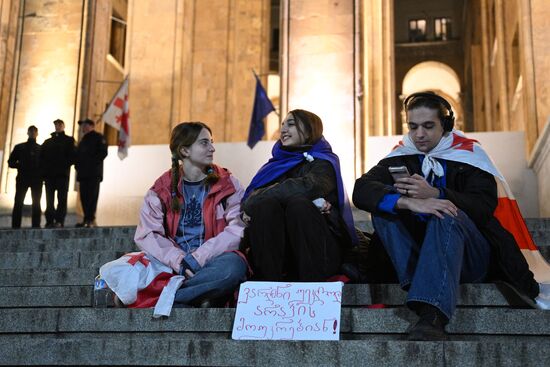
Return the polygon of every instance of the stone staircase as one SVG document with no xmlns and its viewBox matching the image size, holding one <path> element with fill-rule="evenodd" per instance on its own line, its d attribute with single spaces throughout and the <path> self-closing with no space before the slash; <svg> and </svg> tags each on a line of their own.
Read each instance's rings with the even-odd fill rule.
<svg viewBox="0 0 550 367">
<path fill-rule="evenodd" d="M 89 229 L 0 230 L 0 365 L 229 365 L 240 366 L 251 365 L 366 366 L 550 366 L 550 312 L 523 308 L 501 286 L 493 284 L 469 284 L 461 286 L 459 307 L 447 329 L 451 335 L 450 342 L 408 342 L 405 337 L 405 330 L 416 317 L 402 305 L 406 295 L 395 284 L 346 285 L 344 289 L 340 342 L 236 341 L 230 339 L 234 309 L 174 309 L 170 318 L 153 319 L 151 309 L 93 308 L 93 281 L 100 265 L 134 249 L 133 238 L 134 227 L 105 227 Z M 544 256 L 550 259 L 550 219 L 530 219 L 528 225 Z M 387 308 L 371 309 L 363 306 L 382 302 Z"/>
</svg>

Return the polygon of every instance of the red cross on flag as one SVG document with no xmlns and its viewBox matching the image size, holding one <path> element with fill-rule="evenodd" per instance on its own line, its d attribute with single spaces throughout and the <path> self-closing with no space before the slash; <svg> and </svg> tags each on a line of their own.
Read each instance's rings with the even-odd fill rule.
<svg viewBox="0 0 550 367">
<path fill-rule="evenodd" d="M 103 115 L 102 118 L 105 123 L 110 125 L 118 131 L 118 155 L 121 160 L 125 158 L 128 154 L 128 148 L 130 145 L 129 113 L 128 100 L 128 77 L 127 77 L 111 101 Z"/>
</svg>

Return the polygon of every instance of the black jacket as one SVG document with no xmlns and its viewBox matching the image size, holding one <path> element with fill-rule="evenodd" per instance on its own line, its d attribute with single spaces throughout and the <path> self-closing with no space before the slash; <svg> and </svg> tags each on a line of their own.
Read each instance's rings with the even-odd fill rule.
<svg viewBox="0 0 550 367">
<path fill-rule="evenodd" d="M 70 166 L 75 163 L 76 153 L 75 141 L 73 137 L 67 135 L 63 132 L 59 133 L 55 132 L 42 144 L 41 167 L 43 177 L 47 178 L 62 177 L 69 177 L 70 171 Z"/>
<path fill-rule="evenodd" d="M 325 160 L 320 159 L 316 159 L 311 162 L 304 161 L 293 168 L 272 182 L 261 188 L 255 189 L 242 205 L 242 210 L 246 213 L 252 212 L 252 206 L 261 205 L 262 200 L 269 198 L 275 198 L 284 204 L 293 198 L 304 197 L 310 200 L 314 200 L 318 198 L 323 198 L 332 204 L 332 206 L 329 214 L 325 216 L 327 220 L 329 227 L 336 237 L 343 243 L 351 244 L 345 225 L 341 216 L 338 204 L 338 196 L 336 180 L 336 175 L 331 163 Z"/>
<path fill-rule="evenodd" d="M 107 155 L 107 145 L 105 139 L 102 134 L 101 134 L 93 130 L 83 136 L 77 147 L 77 152 L 75 166 L 77 173 L 77 181 L 81 181 L 96 178 L 103 179 L 103 161 Z"/>
<path fill-rule="evenodd" d="M 18 144 L 14 148 L 9 157 L 8 161 L 8 165 L 10 168 L 14 168 L 18 170 L 17 178 L 32 179 L 40 179 L 41 175 L 40 172 L 40 162 L 41 146 L 33 139 L 28 139 L 27 142 Z"/>
<path fill-rule="evenodd" d="M 490 244 L 492 249 L 493 275 L 509 282 L 531 298 L 535 298 L 540 291 L 537 283 L 512 235 L 502 227 L 493 214 L 498 202 L 496 181 L 492 175 L 468 164 L 451 161 L 447 161 L 445 198 L 452 202 L 469 216 Z M 420 163 L 417 155 L 387 158 L 383 160 L 356 181 L 353 196 L 353 202 L 359 208 L 375 214 L 381 214 L 377 209 L 378 204 L 385 194 L 393 192 L 393 186 L 394 182 L 388 170 L 388 166 L 406 166 L 411 174 L 417 173 L 422 175 Z M 415 230 L 410 211 L 399 211 L 399 215 L 403 217 L 406 227 L 414 234 Z"/>
</svg>

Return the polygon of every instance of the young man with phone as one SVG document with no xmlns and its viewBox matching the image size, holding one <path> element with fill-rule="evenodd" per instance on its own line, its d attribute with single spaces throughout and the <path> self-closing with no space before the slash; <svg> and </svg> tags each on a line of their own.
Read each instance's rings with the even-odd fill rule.
<svg viewBox="0 0 550 367">
<path fill-rule="evenodd" d="M 512 235 L 502 227 L 493 214 L 498 204 L 496 174 L 500 175 L 479 145 L 453 129 L 454 117 L 451 106 L 444 98 L 432 93 L 415 93 L 404 100 L 409 131 L 402 141 L 389 155 L 356 181 L 352 200 L 356 206 L 371 213 L 376 234 L 392 261 L 402 288 L 408 292 L 406 305 L 420 316 L 418 320 L 409 330 L 409 340 L 447 340 L 445 327 L 455 310 L 460 283 L 484 282 L 493 266 L 499 271 L 498 275 L 534 305 L 539 292 L 539 287 Z"/>
</svg>

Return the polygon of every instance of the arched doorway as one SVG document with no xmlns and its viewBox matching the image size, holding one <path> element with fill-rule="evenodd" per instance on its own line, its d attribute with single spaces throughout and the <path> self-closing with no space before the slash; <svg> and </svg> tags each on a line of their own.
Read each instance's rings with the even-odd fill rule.
<svg viewBox="0 0 550 367">
<path fill-rule="evenodd" d="M 425 91 L 432 91 L 442 96 L 449 101 L 455 114 L 455 127 L 462 130 L 464 127 L 464 115 L 462 105 L 460 80 L 456 72 L 450 67 L 443 63 L 435 61 L 426 61 L 415 65 L 408 71 L 403 79 L 401 100 L 413 93 Z M 403 126 L 403 131 L 407 131 L 405 124 L 406 120 L 403 110 L 401 114 L 401 119 Z"/>
</svg>

